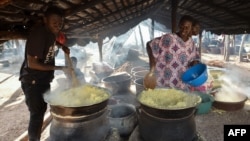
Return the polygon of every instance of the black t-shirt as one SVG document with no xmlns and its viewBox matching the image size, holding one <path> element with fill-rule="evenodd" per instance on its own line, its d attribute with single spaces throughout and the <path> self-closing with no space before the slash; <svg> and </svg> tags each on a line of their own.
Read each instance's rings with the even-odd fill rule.
<svg viewBox="0 0 250 141">
<path fill-rule="evenodd" d="M 23 82 L 30 83 L 46 84 L 51 82 L 53 80 L 54 76 L 54 70 L 50 71 L 46 71 L 36 70 L 29 68 L 27 64 L 27 54 L 34 57 L 37 56 L 39 62 L 44 64 L 55 65 L 55 42 L 56 38 L 54 34 L 45 27 L 43 25 L 32 30 L 27 39 L 25 50 L 25 59 L 22 65 L 20 72 L 20 76 L 19 80 Z"/>
</svg>

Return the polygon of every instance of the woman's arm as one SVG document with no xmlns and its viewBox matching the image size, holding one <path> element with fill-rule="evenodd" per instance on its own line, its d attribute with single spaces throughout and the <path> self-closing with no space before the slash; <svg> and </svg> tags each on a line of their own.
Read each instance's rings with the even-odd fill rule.
<svg viewBox="0 0 250 141">
<path fill-rule="evenodd" d="M 156 65 L 156 62 L 152 52 L 152 50 L 150 46 L 151 41 L 149 41 L 148 43 L 147 41 L 146 47 L 149 59 L 149 63 L 150 69 Z"/>
</svg>

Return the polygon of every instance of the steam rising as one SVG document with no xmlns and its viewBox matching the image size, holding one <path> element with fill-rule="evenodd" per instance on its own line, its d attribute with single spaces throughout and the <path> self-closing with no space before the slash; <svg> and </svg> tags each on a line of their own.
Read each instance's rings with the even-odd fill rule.
<svg viewBox="0 0 250 141">
<path fill-rule="evenodd" d="M 221 101 L 234 102 L 238 102 L 244 100 L 245 96 L 250 97 L 250 76 L 248 75 L 249 73 L 248 71 L 240 68 L 236 66 L 229 66 L 229 67 L 225 74 L 219 78 L 222 82 L 220 92 L 217 93 L 215 97 L 215 99 Z"/>
</svg>

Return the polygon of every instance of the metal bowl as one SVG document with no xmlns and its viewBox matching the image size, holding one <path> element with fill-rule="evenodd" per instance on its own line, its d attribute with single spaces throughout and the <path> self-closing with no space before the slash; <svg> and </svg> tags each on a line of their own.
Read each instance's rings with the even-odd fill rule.
<svg viewBox="0 0 250 141">
<path fill-rule="evenodd" d="M 248 99 L 248 98 L 246 95 L 245 98 L 242 100 L 238 102 L 226 102 L 222 101 L 214 100 L 213 104 L 213 108 L 214 106 L 215 108 L 227 111 L 234 111 L 243 109 L 245 103 Z"/>
<path fill-rule="evenodd" d="M 214 107 L 218 109 L 224 110 L 227 111 L 234 111 L 238 110 L 243 109 L 244 106 L 246 101 L 248 100 L 248 97 L 244 95 L 242 95 L 242 99 L 241 101 L 231 102 L 221 101 L 215 98 L 214 99 L 213 106 Z M 216 95 L 220 90 L 220 88 L 217 89 L 211 92 L 211 96 L 212 95 L 215 97 Z"/>
<path fill-rule="evenodd" d="M 120 73 L 113 75 L 111 75 L 102 79 L 103 85 L 104 83 L 105 88 L 109 89 L 113 94 L 116 94 L 129 91 L 130 89 L 132 77 L 130 74 L 126 73 L 122 72 L 124 73 Z"/>
</svg>

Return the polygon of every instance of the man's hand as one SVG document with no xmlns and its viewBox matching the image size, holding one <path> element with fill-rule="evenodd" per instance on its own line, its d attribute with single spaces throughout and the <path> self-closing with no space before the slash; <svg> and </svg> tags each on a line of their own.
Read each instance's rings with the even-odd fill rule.
<svg viewBox="0 0 250 141">
<path fill-rule="evenodd" d="M 65 52 L 63 53 L 70 54 L 70 49 L 68 47 L 64 46 L 62 46 L 62 50 Z"/>
<path fill-rule="evenodd" d="M 64 53 L 69 54 L 70 54 L 70 49 L 66 46 L 57 41 L 56 40 L 56 44 L 60 46 L 64 52 Z"/>
</svg>

